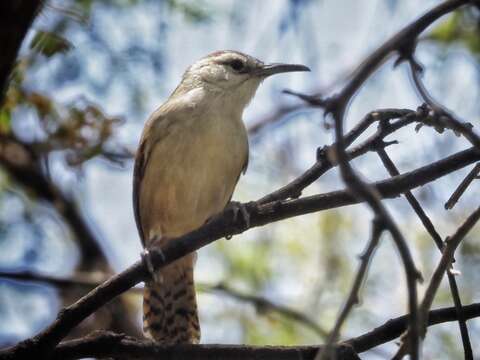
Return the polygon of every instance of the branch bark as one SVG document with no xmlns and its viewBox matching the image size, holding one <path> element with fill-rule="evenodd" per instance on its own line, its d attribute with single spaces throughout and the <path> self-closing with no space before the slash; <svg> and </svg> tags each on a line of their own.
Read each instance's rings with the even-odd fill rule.
<svg viewBox="0 0 480 360">
<path fill-rule="evenodd" d="M 88 357 L 115 357 L 115 359 L 179 359 L 202 360 L 220 359 L 239 360 L 274 360 L 313 359 L 319 347 L 313 346 L 300 346 L 296 347 L 276 346 L 220 345 L 215 344 L 199 345 L 188 345 L 162 346 L 150 341 L 144 341 L 109 332 L 97 332 L 88 337 L 63 343 L 55 350 L 52 359 L 65 360 L 81 359 Z M 336 360 L 361 360 L 350 345 L 338 345 L 335 350 Z"/>
</svg>

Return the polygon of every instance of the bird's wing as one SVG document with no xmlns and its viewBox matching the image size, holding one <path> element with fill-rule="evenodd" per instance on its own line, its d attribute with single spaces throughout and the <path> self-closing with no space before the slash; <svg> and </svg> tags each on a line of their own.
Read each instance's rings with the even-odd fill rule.
<svg viewBox="0 0 480 360">
<path fill-rule="evenodd" d="M 247 152 L 244 164 L 242 168 L 241 174 L 245 174 L 247 170 L 249 162 L 249 149 L 247 146 Z M 238 183 L 238 179 L 237 177 L 237 181 Z M 240 178 L 240 175 L 239 176 Z"/>
<path fill-rule="evenodd" d="M 140 237 L 143 246 L 145 246 L 145 233 L 144 235 L 141 221 L 139 200 L 141 185 L 150 156 L 155 143 L 161 140 L 151 128 L 161 123 L 161 125 L 167 125 L 170 123 L 169 119 L 172 120 L 173 116 L 165 116 L 168 111 L 168 106 L 166 112 L 164 105 L 154 112 L 146 124 L 142 135 L 138 149 L 136 153 L 133 175 L 133 189 L 132 194 L 134 214 L 136 224 Z"/>
<path fill-rule="evenodd" d="M 143 246 L 145 246 L 145 241 L 140 217 L 139 200 L 139 196 L 141 183 L 148 160 L 148 155 L 146 152 L 146 143 L 147 139 L 142 137 L 139 147 L 136 154 L 134 167 L 133 178 L 133 193 L 132 191 L 133 203 L 134 215 L 136 224 L 140 237 Z"/>
<path fill-rule="evenodd" d="M 249 159 L 249 150 L 247 146 L 247 151 L 245 159 L 244 164 L 242 167 L 242 168 L 235 181 L 234 189 L 236 188 L 236 184 L 237 185 L 241 175 L 246 173 L 248 167 Z M 227 204 L 232 201 L 233 193 L 233 191 L 226 205 L 225 206 L 229 205 Z"/>
</svg>

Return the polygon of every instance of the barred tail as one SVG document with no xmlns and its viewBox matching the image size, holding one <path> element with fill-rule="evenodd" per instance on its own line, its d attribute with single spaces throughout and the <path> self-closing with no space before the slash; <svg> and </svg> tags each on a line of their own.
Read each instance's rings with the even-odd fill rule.
<svg viewBox="0 0 480 360">
<path fill-rule="evenodd" d="M 146 333 L 155 340 L 164 344 L 191 343 L 198 343 L 200 339 L 200 330 L 198 317 L 193 275 L 193 269 L 195 254 L 191 254 L 158 271 L 159 282 L 150 281 L 145 285 L 143 307 L 144 317 L 143 326 Z"/>
</svg>

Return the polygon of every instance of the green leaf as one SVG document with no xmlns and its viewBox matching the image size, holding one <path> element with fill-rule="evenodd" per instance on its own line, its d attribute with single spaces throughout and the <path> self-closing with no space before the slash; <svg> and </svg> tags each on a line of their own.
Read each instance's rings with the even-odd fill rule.
<svg viewBox="0 0 480 360">
<path fill-rule="evenodd" d="M 62 37 L 53 33 L 44 31 L 37 31 L 37 33 L 33 39 L 30 44 L 30 48 L 42 54 L 47 57 L 51 57 L 58 53 L 65 53 L 73 48 L 73 45 L 69 41 Z"/>
<path fill-rule="evenodd" d="M 3 109 L 0 109 L 0 133 L 3 134 L 7 134 L 10 132 L 11 126 L 11 111 L 5 108 L 1 108 Z"/>
<path fill-rule="evenodd" d="M 467 10 L 463 10 L 461 11 L 457 11 L 451 16 L 437 26 L 433 30 L 427 38 L 443 45 L 460 44 L 469 50 L 473 55 L 480 56 L 480 35 L 479 37 L 480 26 L 477 20 L 477 17 Z"/>
</svg>

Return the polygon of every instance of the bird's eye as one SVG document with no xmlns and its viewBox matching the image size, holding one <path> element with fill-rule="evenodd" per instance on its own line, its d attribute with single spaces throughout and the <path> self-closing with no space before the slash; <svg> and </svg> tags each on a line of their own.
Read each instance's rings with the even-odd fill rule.
<svg viewBox="0 0 480 360">
<path fill-rule="evenodd" d="M 240 70 L 244 69 L 244 64 L 241 60 L 237 59 L 231 61 L 227 64 L 234 70 L 237 71 L 242 71 Z"/>
</svg>

